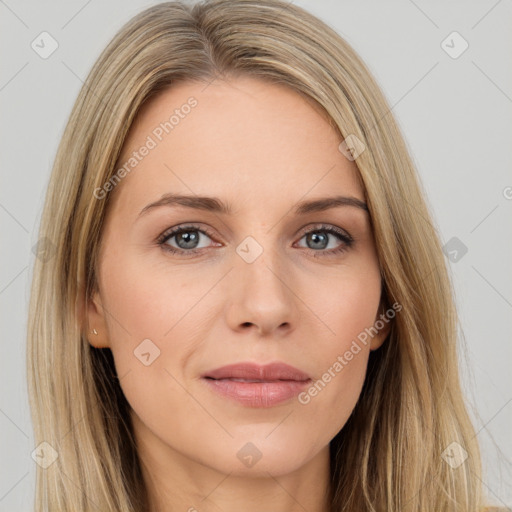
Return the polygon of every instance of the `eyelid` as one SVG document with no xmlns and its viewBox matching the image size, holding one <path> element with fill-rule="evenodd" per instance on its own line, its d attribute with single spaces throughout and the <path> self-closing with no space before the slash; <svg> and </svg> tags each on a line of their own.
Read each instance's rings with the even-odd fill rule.
<svg viewBox="0 0 512 512">
<path fill-rule="evenodd" d="M 354 241 L 353 237 L 349 232 L 344 229 L 329 223 L 313 223 L 300 230 L 299 231 L 301 238 L 305 235 L 311 233 L 309 232 L 322 231 L 333 232 L 350 240 Z"/>
<path fill-rule="evenodd" d="M 161 234 L 157 237 L 156 242 L 163 244 L 169 239 L 175 236 L 181 232 L 192 231 L 196 230 L 204 234 L 210 238 L 215 239 L 215 235 L 210 229 L 194 223 L 184 223 L 167 229 Z M 191 252 L 190 250 L 185 252 Z"/>
</svg>

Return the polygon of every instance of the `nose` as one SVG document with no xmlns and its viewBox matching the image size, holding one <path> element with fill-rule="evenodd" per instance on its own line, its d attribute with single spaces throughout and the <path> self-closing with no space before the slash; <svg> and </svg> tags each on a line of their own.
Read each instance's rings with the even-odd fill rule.
<svg viewBox="0 0 512 512">
<path fill-rule="evenodd" d="M 227 312 L 227 321 L 231 329 L 238 332 L 254 331 L 261 337 L 268 336 L 281 337 L 292 331 L 296 326 L 298 315 L 298 295 L 293 291 L 292 272 L 286 270 L 282 255 L 277 254 L 277 252 L 266 249 L 256 260 L 250 263 L 235 254 L 235 266 L 230 273 L 229 294 L 229 302 Z"/>
</svg>

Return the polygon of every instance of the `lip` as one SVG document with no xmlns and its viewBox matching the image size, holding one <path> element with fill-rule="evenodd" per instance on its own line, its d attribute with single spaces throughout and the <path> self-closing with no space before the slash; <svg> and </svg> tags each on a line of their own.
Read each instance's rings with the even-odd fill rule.
<svg viewBox="0 0 512 512">
<path fill-rule="evenodd" d="M 208 385 L 210 390 L 225 397 L 236 401 L 244 406 L 265 408 L 280 404 L 289 400 L 298 394 L 311 382 L 311 378 L 305 373 L 292 366 L 280 362 L 263 365 L 247 362 L 224 366 L 207 372 L 201 376 L 203 381 Z"/>
</svg>

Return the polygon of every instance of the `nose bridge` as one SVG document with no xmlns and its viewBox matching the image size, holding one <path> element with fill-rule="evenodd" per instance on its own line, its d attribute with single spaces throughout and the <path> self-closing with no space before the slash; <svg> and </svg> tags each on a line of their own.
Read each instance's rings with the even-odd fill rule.
<svg viewBox="0 0 512 512">
<path fill-rule="evenodd" d="M 233 309 L 231 319 L 237 326 L 249 323 L 256 324 L 261 330 L 270 331 L 284 324 L 292 324 L 296 306 L 291 282 L 292 272 L 286 272 L 285 254 L 277 246 L 275 231 L 269 230 L 268 226 L 264 226 L 256 232 L 242 240 L 236 248 L 235 263 L 232 276 L 235 285 L 231 288 L 234 293 L 232 305 Z"/>
<path fill-rule="evenodd" d="M 268 232 L 268 228 L 263 228 L 255 236 L 251 235 L 247 237 L 237 246 L 236 250 L 238 257 L 236 267 L 238 267 L 239 273 L 245 284 L 244 289 L 250 290 L 254 293 L 258 293 L 263 290 L 268 299 L 272 295 L 284 300 L 286 295 L 285 276 L 282 275 L 282 271 L 285 266 L 283 259 L 284 255 L 278 246 L 275 235 L 272 231 Z"/>
</svg>

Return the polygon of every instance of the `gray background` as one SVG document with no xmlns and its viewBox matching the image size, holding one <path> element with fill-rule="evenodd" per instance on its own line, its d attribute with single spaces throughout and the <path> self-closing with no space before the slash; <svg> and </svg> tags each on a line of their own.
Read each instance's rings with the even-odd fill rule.
<svg viewBox="0 0 512 512">
<path fill-rule="evenodd" d="M 458 238 L 458 261 L 450 261 L 466 347 L 461 353 L 463 379 L 483 453 L 485 474 L 484 488 L 492 504 L 512 506 L 511 465 L 512 388 L 511 381 L 512 274 L 510 267 L 512 252 L 512 172 L 512 69 L 510 64 L 512 7 L 510 0 L 451 1 L 401 0 L 374 1 L 294 0 L 335 28 L 360 54 L 378 80 L 403 131 L 427 193 L 444 244 L 454 237 Z M 26 390 L 25 351 L 26 319 L 34 247 L 44 196 L 57 145 L 81 84 L 102 49 L 124 22 L 152 3 L 140 1 L 56 0 L 48 2 L 0 0 L 0 37 L 4 55 L 0 73 L 0 100 L 2 105 L 0 215 L 2 242 L 0 273 L 0 310 L 2 317 L 0 417 L 0 511 L 29 511 L 33 501 L 35 465 L 30 455 L 34 447 Z M 56 51 L 46 59 L 41 58 L 30 45 L 45 30 L 59 43 Z M 455 59 L 449 56 L 441 43 L 455 30 L 470 44 L 467 50 Z M 447 39 L 453 53 L 461 48 L 461 40 Z M 468 249 L 462 256 L 461 243 Z"/>
</svg>

